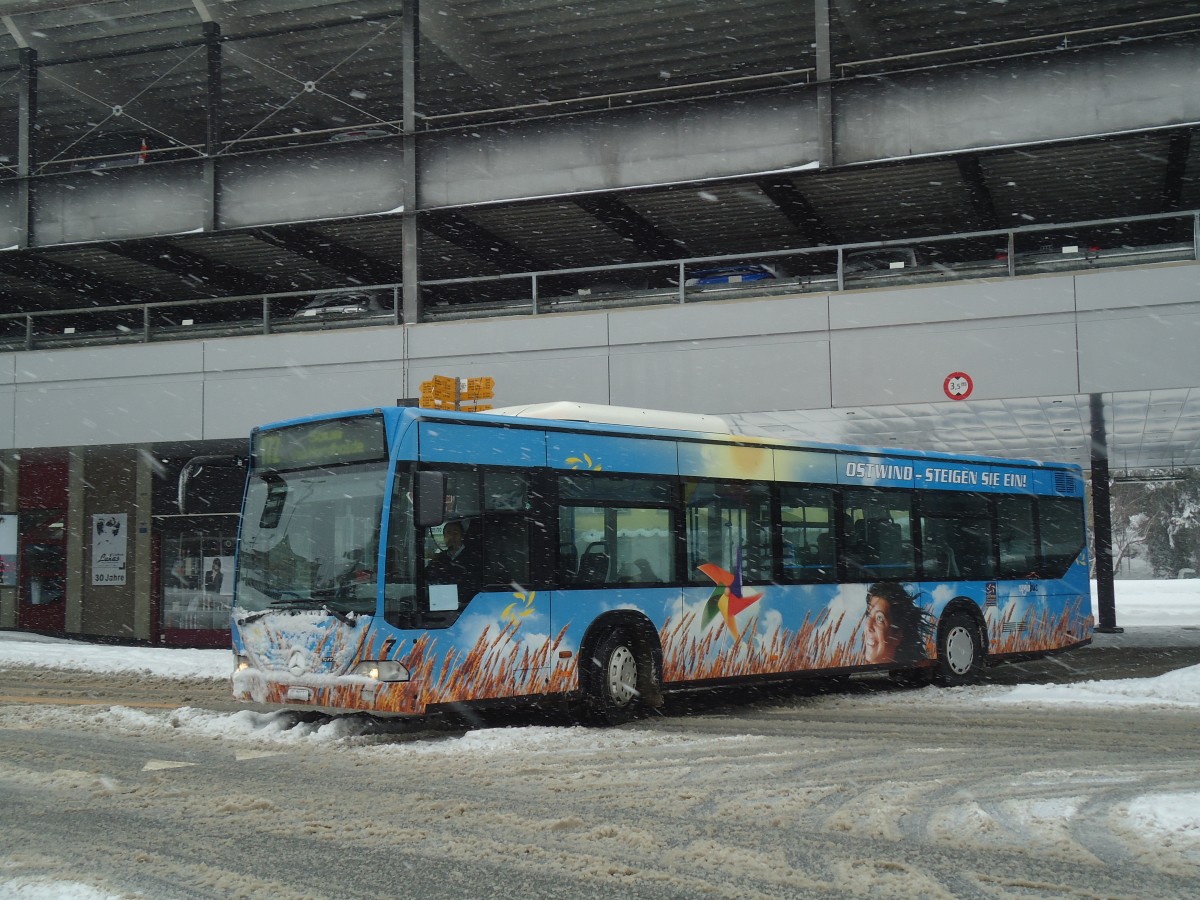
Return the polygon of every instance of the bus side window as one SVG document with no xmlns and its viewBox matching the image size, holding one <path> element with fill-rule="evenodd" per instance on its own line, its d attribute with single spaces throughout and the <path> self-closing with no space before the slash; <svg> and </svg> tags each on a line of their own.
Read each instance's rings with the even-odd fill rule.
<svg viewBox="0 0 1200 900">
<path fill-rule="evenodd" d="M 611 568 L 611 557 L 604 542 L 598 541 L 589 544 L 581 556 L 576 578 L 581 583 L 607 583 Z"/>
<path fill-rule="evenodd" d="M 771 508 L 769 490 L 764 483 L 715 483 L 700 481 L 684 483 L 688 572 L 688 579 L 696 583 L 710 583 L 710 577 L 698 568 L 702 564 L 713 564 L 730 572 L 740 568 L 743 581 L 750 583 L 762 583 L 772 580 L 773 558 L 771 543 Z"/>
<path fill-rule="evenodd" d="M 1041 566 L 1039 570 L 1041 577 L 1059 578 L 1063 576 L 1083 548 L 1085 537 L 1081 502 L 1075 499 L 1040 497 L 1038 501 L 1038 512 Z"/>
<path fill-rule="evenodd" d="M 989 501 L 983 495 L 963 492 L 928 492 L 921 496 L 921 527 L 923 566 L 923 578 L 957 580 L 957 579 L 982 580 L 995 578 Z"/>
<path fill-rule="evenodd" d="M 780 491 L 780 511 L 784 545 L 783 562 L 783 576 L 786 581 L 805 582 L 834 580 L 836 574 L 835 545 L 833 531 L 834 512 L 833 491 L 825 487 L 806 487 L 795 485 L 782 485 Z"/>
<path fill-rule="evenodd" d="M 1024 496 L 999 497 L 996 502 L 1000 552 L 1000 568 L 999 577 L 1010 579 L 1024 578 L 1037 569 L 1038 562 L 1037 549 L 1034 542 L 1034 527 L 1032 499 Z"/>
<path fill-rule="evenodd" d="M 675 576 L 673 483 L 665 478 L 599 474 L 585 470 L 559 477 L 558 542 L 558 580 L 559 584 L 583 587 L 607 584 L 653 585 L 673 580 Z"/>
<path fill-rule="evenodd" d="M 873 580 L 877 578 L 906 579 L 915 577 L 915 558 L 911 535 L 911 495 L 904 492 L 869 489 L 845 491 L 844 539 L 846 551 L 847 579 Z"/>
</svg>

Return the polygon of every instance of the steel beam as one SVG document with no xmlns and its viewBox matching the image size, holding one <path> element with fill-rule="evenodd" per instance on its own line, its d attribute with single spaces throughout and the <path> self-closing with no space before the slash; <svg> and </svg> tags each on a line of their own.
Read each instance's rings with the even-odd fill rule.
<svg viewBox="0 0 1200 900">
<path fill-rule="evenodd" d="M 758 179 L 755 184 L 778 208 L 804 238 L 807 244 L 813 246 L 839 243 L 832 230 L 797 186 L 794 180 L 785 176 Z"/>
<path fill-rule="evenodd" d="M 423 214 L 420 220 L 420 227 L 490 263 L 500 270 L 506 272 L 543 271 L 554 268 L 515 245 L 489 231 L 458 212 L 436 211 Z"/>
<path fill-rule="evenodd" d="M 1035 146 L 1177 127 L 1200 121 L 1200 37 L 1186 37 L 1127 46 L 1109 45 L 889 75 L 885 78 L 839 79 L 830 82 L 832 114 L 825 108 L 821 84 L 786 87 L 774 92 L 716 97 L 651 108 L 616 109 L 555 120 L 552 130 L 542 121 L 483 124 L 464 131 L 423 133 L 420 160 L 423 206 L 439 208 L 721 180 L 756 173 L 778 173 L 972 153 L 1023 145 Z M 829 124 L 835 123 L 832 149 L 824 147 Z"/>
<path fill-rule="evenodd" d="M 417 219 L 417 211 L 419 207 L 416 121 L 417 86 L 419 75 L 419 0 L 410 0 L 403 4 L 400 41 L 401 91 L 401 130 L 402 134 L 401 177 L 402 208 L 401 215 L 401 275 L 400 320 L 407 323 L 417 323 L 423 318 L 423 305 L 419 282 L 420 236 Z"/>
<path fill-rule="evenodd" d="M 633 245 L 645 260 L 668 259 L 690 255 L 687 248 L 682 242 L 672 238 L 623 202 L 611 196 L 587 195 L 571 198 L 576 205 Z"/>
<path fill-rule="evenodd" d="M 400 268 L 340 243 L 307 227 L 288 225 L 256 229 L 252 232 L 257 239 L 313 261 L 322 266 L 365 284 L 391 283 L 400 280 Z"/>
<path fill-rule="evenodd" d="M 991 230 L 1000 228 L 991 192 L 986 180 L 978 155 L 961 156 L 956 160 L 960 175 L 963 180 L 970 203 L 978 218 L 981 230 Z"/>
<path fill-rule="evenodd" d="M 269 293 L 279 290 L 279 284 L 230 265 L 181 248 L 165 240 L 157 239 L 144 239 L 103 245 L 106 251 L 173 274 L 212 292 L 214 296 Z"/>
<path fill-rule="evenodd" d="M 1163 185 L 1162 208 L 1165 213 L 1181 209 L 1185 178 L 1191 146 L 1191 131 L 1181 131 L 1172 134 L 1169 140 L 1167 163 Z"/>
<path fill-rule="evenodd" d="M 202 25 L 206 49 L 205 140 L 205 156 L 203 166 L 203 195 L 205 206 L 202 228 L 207 232 L 214 231 L 219 220 L 216 160 L 221 145 L 222 123 L 222 88 L 223 80 L 221 38 L 220 24 L 206 19 Z M 207 15 L 204 5 L 198 2 L 198 10 Z"/>
<path fill-rule="evenodd" d="M 814 7 L 816 48 L 817 104 L 816 126 L 818 133 L 818 160 L 821 168 L 832 168 L 837 162 L 833 123 L 834 115 L 834 104 L 832 84 L 832 48 L 830 24 L 830 0 L 815 0 Z"/>
<path fill-rule="evenodd" d="M 159 301 L 167 299 L 158 293 L 133 289 L 124 284 L 89 271 L 55 261 L 33 251 L 0 253 L 0 272 L 31 282 L 38 283 L 79 297 L 81 302 L 68 304 L 72 307 Z"/>
<path fill-rule="evenodd" d="M 36 147 L 33 137 L 37 124 L 38 78 L 37 51 L 28 47 L 24 47 L 18 51 L 20 74 L 18 89 L 18 193 L 16 215 L 17 247 L 28 248 L 33 242 L 32 225 L 33 221 L 30 179 L 36 164 Z"/>
</svg>

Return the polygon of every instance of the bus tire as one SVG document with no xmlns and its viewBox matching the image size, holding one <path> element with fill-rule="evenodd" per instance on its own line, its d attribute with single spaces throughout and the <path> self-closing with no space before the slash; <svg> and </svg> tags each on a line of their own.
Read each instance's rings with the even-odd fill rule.
<svg viewBox="0 0 1200 900">
<path fill-rule="evenodd" d="M 961 611 L 953 611 L 943 617 L 938 627 L 937 656 L 934 678 L 941 686 L 959 686 L 974 683 L 981 678 L 984 661 L 984 651 L 979 626 L 973 617 Z"/>
<path fill-rule="evenodd" d="M 588 703 L 591 722 L 598 725 L 613 725 L 632 720 L 642 707 L 640 686 L 647 673 L 639 672 L 639 649 L 624 628 L 613 628 L 605 633 L 597 643 L 591 661 L 594 667 L 589 680 Z"/>
</svg>

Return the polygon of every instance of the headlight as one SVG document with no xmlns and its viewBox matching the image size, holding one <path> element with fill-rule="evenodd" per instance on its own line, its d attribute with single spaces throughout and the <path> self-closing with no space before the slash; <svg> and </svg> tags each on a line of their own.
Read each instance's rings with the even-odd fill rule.
<svg viewBox="0 0 1200 900">
<path fill-rule="evenodd" d="M 235 671 L 243 671 L 252 667 L 249 658 L 235 653 Z"/>
<path fill-rule="evenodd" d="M 363 661 L 356 665 L 351 674 L 365 677 L 384 682 L 402 682 L 410 680 L 410 674 L 406 667 L 395 661 L 383 660 L 381 661 Z"/>
</svg>

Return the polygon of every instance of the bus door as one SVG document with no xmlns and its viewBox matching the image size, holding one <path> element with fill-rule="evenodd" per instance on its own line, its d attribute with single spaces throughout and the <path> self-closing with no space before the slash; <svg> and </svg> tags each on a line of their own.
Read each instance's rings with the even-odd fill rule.
<svg viewBox="0 0 1200 900">
<path fill-rule="evenodd" d="M 31 510 L 21 513 L 21 532 L 19 541 L 20 579 L 18 611 L 18 629 L 59 633 L 65 632 L 66 555 L 65 510 Z"/>
</svg>

